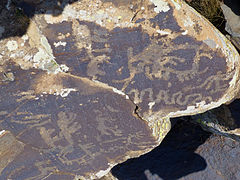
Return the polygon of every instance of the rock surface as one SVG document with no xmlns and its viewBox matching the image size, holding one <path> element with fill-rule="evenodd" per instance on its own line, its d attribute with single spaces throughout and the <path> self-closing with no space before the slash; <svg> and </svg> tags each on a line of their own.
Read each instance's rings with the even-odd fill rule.
<svg viewBox="0 0 240 180">
<path fill-rule="evenodd" d="M 47 177 L 51 179 L 54 174 L 62 174 L 69 173 L 73 176 L 77 174 L 92 177 L 99 177 L 101 176 L 117 163 L 125 160 L 129 157 L 134 157 L 140 154 L 148 151 L 158 144 L 157 139 L 152 136 L 152 132 L 145 122 L 139 119 L 134 113 L 135 105 L 124 96 L 114 93 L 112 89 L 103 87 L 87 79 L 78 77 L 68 74 L 60 73 L 52 75 L 34 70 L 23 71 L 10 67 L 16 77 L 14 82 L 6 83 L 2 83 L 0 92 L 1 98 L 0 112 L 1 122 L 1 129 L 5 130 L 1 135 L 8 147 L 16 146 L 17 152 L 11 154 L 11 158 L 7 159 L 1 169 L 1 179 L 26 179 L 33 176 L 35 180 Z M 1 157 L 4 158 L 8 149 L 1 149 Z M 46 93 L 49 88 L 53 91 L 51 95 Z"/>
<path fill-rule="evenodd" d="M 240 143 L 231 139 L 217 135 L 213 136 L 211 136 L 205 143 L 198 148 L 197 148 L 195 152 L 200 155 L 200 156 L 206 160 L 207 166 L 205 170 L 195 173 L 191 174 L 181 179 L 184 180 L 190 180 L 194 179 L 199 180 L 204 180 L 209 178 L 210 176 L 210 179 L 215 179 L 222 180 L 229 179 L 236 180 L 240 179 L 239 169 L 240 169 L 239 163 L 237 163 L 239 160 L 240 156 L 239 152 L 240 148 Z"/>
<path fill-rule="evenodd" d="M 239 37 L 240 39 L 240 16 L 239 12 L 240 8 L 239 3 L 236 1 L 231 3 L 231 1 L 227 1 L 228 3 L 226 4 L 222 3 L 221 6 L 222 11 L 223 11 L 224 16 L 226 20 L 226 25 L 225 29 L 230 35 L 234 37 Z M 234 8 L 238 8 L 238 13 L 233 11 Z M 235 4 L 238 3 L 238 5 Z"/>
<path fill-rule="evenodd" d="M 238 99 L 237 100 L 226 106 L 227 105 L 222 105 L 221 107 L 208 111 L 202 114 L 194 115 L 196 116 L 191 116 L 191 120 L 196 123 L 196 122 L 200 124 L 202 128 L 213 133 L 225 136 L 233 139 L 240 142 L 240 118 L 239 114 L 240 110 L 240 103 Z"/>
<path fill-rule="evenodd" d="M 82 0 L 75 2 L 70 1 L 57 4 L 60 8 L 56 8 L 56 2 L 45 1 L 34 4 L 23 3 L 22 7 L 23 11 L 32 7 L 32 12 L 27 12 L 28 15 L 36 14 L 30 19 L 22 13 L 8 17 L 14 17 L 14 22 L 23 20 L 28 27 L 26 33 L 19 37 L 13 37 L 14 31 L 7 31 L 9 22 L 5 19 L 1 21 L 0 62 L 0 124 L 1 132 L 0 145 L 6 146 L 0 150 L 1 168 L 1 179 L 62 179 L 85 179 L 90 179 L 102 177 L 115 165 L 132 157 L 136 157 L 149 151 L 159 145 L 172 126 L 169 118 L 200 113 L 230 101 L 235 97 L 239 89 L 239 55 L 230 42 L 207 21 L 182 1 L 165 0 L 128 1 L 98 0 L 90 1 Z M 2 13 L 13 13 L 15 8 L 1 2 Z M 18 147 L 10 154 L 6 154 L 11 147 Z"/>
<path fill-rule="evenodd" d="M 229 38 L 231 41 L 240 52 L 240 12 L 239 14 L 240 10 L 239 2 L 236 0 L 225 0 L 224 3 L 221 4 L 221 8 L 223 12 L 226 21 L 225 30 L 230 34 Z"/>
<path fill-rule="evenodd" d="M 171 130 L 160 145 L 152 151 L 138 158 L 129 160 L 114 167 L 111 171 L 112 175 L 119 180 L 186 180 L 199 180 L 214 179 L 221 180 L 228 179 L 237 180 L 240 178 L 239 173 L 240 143 L 229 138 L 217 135 L 213 135 L 212 134 L 202 130 L 200 126 L 192 123 L 185 120 L 186 121 L 179 121 Z"/>
</svg>

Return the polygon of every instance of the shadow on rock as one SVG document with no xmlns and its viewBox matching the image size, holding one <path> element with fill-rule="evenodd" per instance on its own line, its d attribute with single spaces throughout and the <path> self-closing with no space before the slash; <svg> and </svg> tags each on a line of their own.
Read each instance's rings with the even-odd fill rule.
<svg viewBox="0 0 240 180">
<path fill-rule="evenodd" d="M 239 12 L 240 8 L 239 0 L 224 0 L 224 4 L 226 4 L 230 9 L 231 7 L 231 9 L 235 14 L 239 16 L 240 14 L 240 10 Z"/>
<path fill-rule="evenodd" d="M 189 174 L 203 170 L 207 167 L 206 161 L 199 155 L 194 152 L 195 150 L 209 138 L 211 134 L 202 130 L 199 126 L 190 123 L 185 121 L 180 120 L 176 124 L 165 138 L 159 147 L 156 148 L 152 151 L 138 158 L 132 159 L 125 162 L 114 167 L 111 172 L 116 177 L 120 180 L 158 180 L 162 179 L 167 180 L 172 180 L 180 178 Z"/>
<path fill-rule="evenodd" d="M 61 14 L 64 9 L 66 5 L 71 4 L 80 0 L 1 0 L 0 3 L 0 40 L 3 39 L 10 37 L 19 36 L 23 36 L 26 32 L 29 26 L 30 20 L 35 14 L 52 14 L 53 16 L 57 16 Z"/>
<path fill-rule="evenodd" d="M 230 104 L 228 106 L 231 113 L 231 115 L 235 122 L 236 127 L 237 126 L 236 128 L 240 128 L 240 100 L 238 99 L 234 101 Z"/>
</svg>

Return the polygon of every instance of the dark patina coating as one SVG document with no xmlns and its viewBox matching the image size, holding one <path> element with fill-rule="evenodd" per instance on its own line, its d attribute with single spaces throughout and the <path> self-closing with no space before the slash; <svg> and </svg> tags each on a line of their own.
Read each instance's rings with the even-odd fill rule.
<svg viewBox="0 0 240 180">
<path fill-rule="evenodd" d="M 98 86 L 93 86 L 91 81 L 74 76 L 66 74 L 49 75 L 45 73 L 34 70 L 23 71 L 15 69 L 16 82 L 2 83 L 0 89 L 1 102 L 0 105 L 1 112 L 0 116 L 1 120 L 0 128 L 10 132 L 3 136 L 6 142 L 6 147 L 10 146 L 14 143 L 15 152 L 10 155 L 14 160 L 1 170 L 1 179 L 26 179 L 32 177 L 39 179 L 46 176 L 49 171 L 62 174 L 67 171 L 72 177 L 74 173 L 81 174 L 86 176 L 91 173 L 97 172 L 103 169 L 108 169 L 109 163 L 114 160 L 122 161 L 126 159 L 119 154 L 134 153 L 138 151 L 150 149 L 157 143 L 146 123 L 140 120 L 134 114 L 135 105 L 130 100 L 126 100 L 123 96 L 115 94 L 108 89 Z M 45 88 L 42 80 L 45 76 L 53 80 L 51 86 L 56 86 L 60 85 L 66 88 L 70 86 L 77 91 L 72 92 L 66 97 L 44 94 L 35 94 L 38 88 Z M 16 173 L 12 173 L 13 170 L 16 169 Z M 1 162 L 8 161 L 3 159 Z"/>
<path fill-rule="evenodd" d="M 222 36 L 215 32 L 214 28 L 185 5 L 180 2 L 160 0 L 131 1 L 127 0 L 116 1 L 106 0 L 82 0 L 72 3 L 41 1 L 36 4 L 31 4 L 34 8 L 35 16 L 30 20 L 27 32 L 24 36 L 0 40 L 0 47 L 0 88 L 0 148 L 0 179 L 92 179 L 102 177 L 115 165 L 130 158 L 139 156 L 151 150 L 159 144 L 171 128 L 170 117 L 195 114 L 206 111 L 230 100 L 234 97 L 237 86 L 239 67 L 232 46 L 228 44 Z"/>
</svg>

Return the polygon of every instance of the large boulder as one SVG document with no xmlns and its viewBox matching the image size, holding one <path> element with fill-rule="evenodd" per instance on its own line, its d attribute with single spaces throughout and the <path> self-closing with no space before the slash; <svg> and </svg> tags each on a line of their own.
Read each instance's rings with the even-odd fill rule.
<svg viewBox="0 0 240 180">
<path fill-rule="evenodd" d="M 208 111 L 204 113 L 195 115 L 190 118 L 192 122 L 200 124 L 202 128 L 210 132 L 228 137 L 233 139 L 237 141 L 240 141 L 240 119 L 239 112 L 240 104 L 239 99 L 237 99 L 229 105 L 223 105 L 218 108 Z"/>
<path fill-rule="evenodd" d="M 169 118 L 201 113 L 233 100 L 239 90 L 239 55 L 229 41 L 205 19 L 182 1 L 161 0 L 129 1 L 96 0 L 90 1 L 82 0 L 80 1 L 63 1 L 58 3 L 50 1 L 41 1 L 32 4 L 27 1 L 19 4 L 22 6 L 15 11 L 13 4 L 1 3 L 2 13 L 10 13 L 8 17 L 14 17 L 14 22 L 25 22 L 24 26 L 16 25 L 17 27 L 28 28 L 21 31 L 26 33 L 20 36 L 14 36 L 14 31 L 6 31 L 11 25 L 11 19 L 2 21 L 0 27 L 1 36 L 0 47 L 0 124 L 1 132 L 0 145 L 1 179 L 17 179 L 69 178 L 90 179 L 99 178 L 106 174 L 113 166 L 130 158 L 139 156 L 159 145 L 170 129 L 173 124 Z M 25 6 L 32 7 L 32 12 L 26 12 Z M 34 15 L 31 20 L 25 15 Z"/>
<path fill-rule="evenodd" d="M 182 180 L 198 180 L 215 179 L 220 180 L 229 179 L 236 180 L 240 179 L 239 169 L 240 167 L 239 162 L 240 158 L 239 153 L 240 147 L 240 143 L 229 138 L 203 131 L 201 127 L 188 121 L 187 122 L 185 117 L 184 120 L 180 120 L 171 130 L 167 135 L 161 144 L 152 151 L 138 158 L 131 159 L 114 167 L 108 175 L 105 180 L 111 179 L 116 180 L 163 180 L 167 179 Z M 111 178 L 111 177 L 115 177 L 115 179 Z"/>
<path fill-rule="evenodd" d="M 221 8 L 223 12 L 226 22 L 225 26 L 225 30 L 229 33 L 229 36 L 228 37 L 231 41 L 236 47 L 240 52 L 240 15 L 239 11 L 240 9 L 239 2 L 236 0 L 225 0 L 224 3 L 221 3 Z"/>
</svg>

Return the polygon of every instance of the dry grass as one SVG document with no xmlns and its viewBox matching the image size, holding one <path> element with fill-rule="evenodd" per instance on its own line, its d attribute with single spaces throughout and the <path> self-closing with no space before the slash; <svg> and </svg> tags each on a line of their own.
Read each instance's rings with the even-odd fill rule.
<svg viewBox="0 0 240 180">
<path fill-rule="evenodd" d="M 198 11 L 199 13 L 205 17 L 213 24 L 218 28 L 220 28 L 222 25 L 224 21 L 224 17 L 222 11 L 220 7 L 220 2 L 223 0 L 185 0 L 188 4 Z"/>
</svg>

